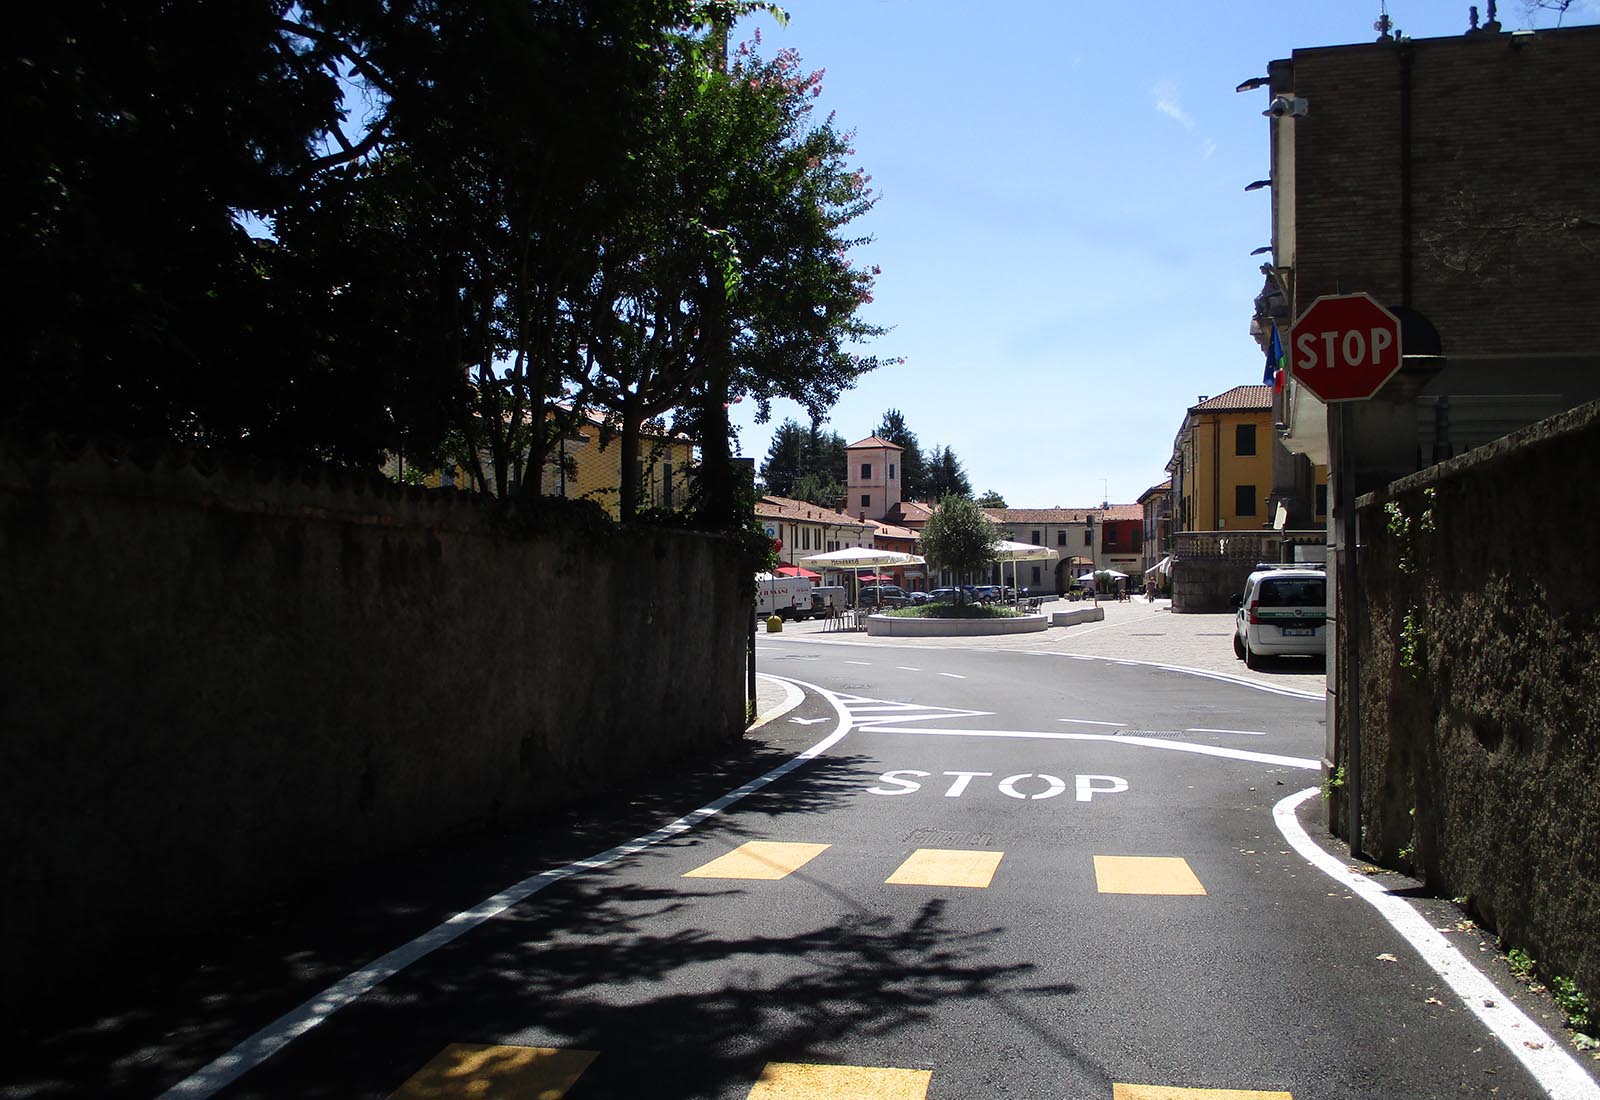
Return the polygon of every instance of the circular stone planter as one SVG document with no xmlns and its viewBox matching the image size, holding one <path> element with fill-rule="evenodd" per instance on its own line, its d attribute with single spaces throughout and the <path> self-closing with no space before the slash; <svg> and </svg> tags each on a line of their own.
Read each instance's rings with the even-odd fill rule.
<svg viewBox="0 0 1600 1100">
<path fill-rule="evenodd" d="M 940 636 L 970 637 L 1029 633 L 1044 631 L 1050 624 L 1046 615 L 1032 615 L 1003 618 L 916 618 L 874 614 L 867 618 L 867 632 L 869 636 L 929 637 Z"/>
</svg>

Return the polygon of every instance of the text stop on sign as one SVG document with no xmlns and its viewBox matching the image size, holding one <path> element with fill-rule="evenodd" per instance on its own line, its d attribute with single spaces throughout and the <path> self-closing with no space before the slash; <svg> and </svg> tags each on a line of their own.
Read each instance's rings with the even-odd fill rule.
<svg viewBox="0 0 1600 1100">
<path fill-rule="evenodd" d="M 1295 380 L 1324 402 L 1358 400 L 1371 397 L 1401 367 L 1400 324 L 1398 318 L 1366 294 L 1319 296 L 1297 321 L 1291 339 L 1291 370 Z"/>
</svg>

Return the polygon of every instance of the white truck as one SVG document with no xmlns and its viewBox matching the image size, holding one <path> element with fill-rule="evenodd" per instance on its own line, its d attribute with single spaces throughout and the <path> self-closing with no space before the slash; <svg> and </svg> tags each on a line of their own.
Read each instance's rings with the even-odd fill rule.
<svg viewBox="0 0 1600 1100">
<path fill-rule="evenodd" d="M 783 619 L 805 620 L 817 612 L 813 608 L 811 581 L 805 578 L 759 573 L 756 577 L 756 600 L 755 609 L 758 617 L 763 618 L 776 614 Z"/>
</svg>

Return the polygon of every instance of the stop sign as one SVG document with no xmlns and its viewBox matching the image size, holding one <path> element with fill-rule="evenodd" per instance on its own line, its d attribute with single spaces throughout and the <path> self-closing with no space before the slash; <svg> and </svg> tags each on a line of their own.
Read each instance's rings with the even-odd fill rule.
<svg viewBox="0 0 1600 1100">
<path fill-rule="evenodd" d="M 1395 316 L 1365 293 L 1320 296 L 1306 309 L 1292 329 L 1290 361 L 1292 376 L 1325 403 L 1369 399 L 1401 366 L 1400 322 Z"/>
</svg>

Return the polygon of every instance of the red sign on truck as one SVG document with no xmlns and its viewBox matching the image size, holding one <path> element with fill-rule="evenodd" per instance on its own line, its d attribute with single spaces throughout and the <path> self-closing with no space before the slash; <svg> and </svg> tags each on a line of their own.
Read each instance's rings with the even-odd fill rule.
<svg viewBox="0 0 1600 1100">
<path fill-rule="evenodd" d="M 1367 399 L 1377 392 L 1401 366 L 1400 322 L 1397 317 L 1365 293 L 1319 296 L 1292 327 L 1290 361 L 1293 378 L 1325 403 Z"/>
</svg>

